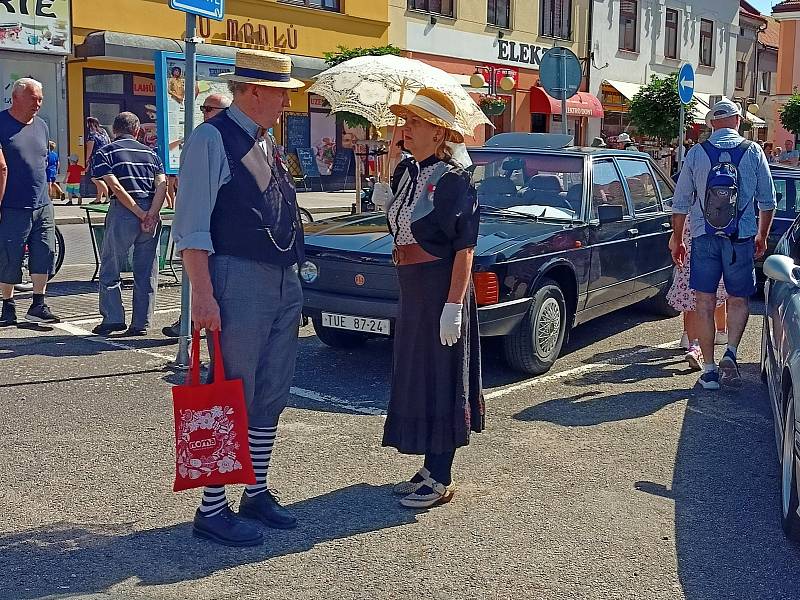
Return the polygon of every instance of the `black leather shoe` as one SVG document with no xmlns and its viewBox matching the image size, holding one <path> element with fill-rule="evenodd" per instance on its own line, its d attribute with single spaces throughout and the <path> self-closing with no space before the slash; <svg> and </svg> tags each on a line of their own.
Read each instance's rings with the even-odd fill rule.
<svg viewBox="0 0 800 600">
<path fill-rule="evenodd" d="M 294 529 L 297 525 L 297 519 L 285 508 L 281 506 L 275 496 L 269 490 L 250 498 L 245 491 L 243 494 L 240 502 L 239 511 L 239 515 L 246 518 L 258 520 L 269 527 L 279 529 Z"/>
<path fill-rule="evenodd" d="M 16 307 L 13 302 L 2 302 L 2 308 L 0 311 L 0 327 L 12 326 L 17 325 L 18 322 L 17 318 Z"/>
<path fill-rule="evenodd" d="M 131 326 L 122 334 L 125 336 L 138 337 L 142 337 L 147 335 L 147 329 L 143 328 L 138 328 Z"/>
<path fill-rule="evenodd" d="M 181 322 L 180 318 L 172 324 L 163 328 L 162 329 L 162 334 L 167 337 L 172 338 L 180 338 L 180 328 Z"/>
<path fill-rule="evenodd" d="M 222 545 L 240 547 L 261 545 L 264 541 L 262 533 L 254 526 L 236 516 L 227 505 L 220 513 L 211 517 L 204 516 L 197 510 L 194 519 L 192 532 L 194 536 L 206 539 Z"/>
<path fill-rule="evenodd" d="M 126 325 L 123 323 L 102 323 L 92 329 L 92 333 L 97 335 L 106 336 L 113 332 L 126 330 Z"/>
</svg>

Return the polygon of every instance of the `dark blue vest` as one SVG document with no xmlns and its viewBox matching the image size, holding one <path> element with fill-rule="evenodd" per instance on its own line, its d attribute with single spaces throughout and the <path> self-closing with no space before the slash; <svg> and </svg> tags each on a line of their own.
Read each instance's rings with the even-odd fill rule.
<svg viewBox="0 0 800 600">
<path fill-rule="evenodd" d="M 229 255 L 282 266 L 302 263 L 304 256 L 303 230 L 299 215 L 292 178 L 276 149 L 271 167 L 259 144 L 223 111 L 208 122 L 221 133 L 232 179 L 220 188 L 211 218 L 211 237 L 216 254 Z M 265 184 L 266 176 L 271 172 L 269 182 Z"/>
</svg>

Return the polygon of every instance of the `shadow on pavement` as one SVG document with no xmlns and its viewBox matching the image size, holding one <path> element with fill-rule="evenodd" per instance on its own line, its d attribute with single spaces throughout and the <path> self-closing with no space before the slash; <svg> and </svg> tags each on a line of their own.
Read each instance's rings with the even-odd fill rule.
<svg viewBox="0 0 800 600">
<path fill-rule="evenodd" d="M 140 586 L 167 584 L 206 577 L 216 572 L 241 565 L 264 562 L 272 558 L 306 551 L 323 542 L 417 522 L 416 513 L 401 508 L 393 501 L 389 486 L 358 484 L 290 505 L 300 522 L 300 527 L 293 531 L 265 530 L 266 544 L 255 548 L 226 548 L 191 536 L 191 524 L 186 523 L 145 531 L 134 531 L 130 524 L 89 525 L 61 522 L 16 534 L 0 536 L 0 559 L 4 565 L 0 577 L 0 589 L 16 594 L 4 598 L 24 600 L 59 594 L 85 594 L 101 592 L 132 577 L 140 579 Z"/>
<path fill-rule="evenodd" d="M 0 351 L 0 360 L 31 356 L 68 357 L 93 356 L 129 349 L 100 342 L 100 338 L 95 339 L 70 335 L 21 337 L 7 340 L 6 347 Z M 117 335 L 106 338 L 111 342 L 115 342 L 134 349 L 150 350 L 172 345 L 172 341 L 168 339 L 155 339 Z M 53 328 L 39 328 L 38 331 L 49 331 Z M 27 327 L 19 327 L 23 329 L 31 329 Z"/>
<path fill-rule="evenodd" d="M 724 390 L 720 393 L 700 393 L 689 399 L 678 447 L 671 495 L 675 502 L 675 521 L 678 569 L 685 596 L 689 600 L 704 600 L 712 598 L 763 599 L 796 599 L 800 594 L 800 550 L 785 538 L 780 525 L 779 508 L 779 472 L 771 411 L 766 390 L 758 379 L 758 364 L 741 365 L 743 380 L 740 390 Z"/>
</svg>

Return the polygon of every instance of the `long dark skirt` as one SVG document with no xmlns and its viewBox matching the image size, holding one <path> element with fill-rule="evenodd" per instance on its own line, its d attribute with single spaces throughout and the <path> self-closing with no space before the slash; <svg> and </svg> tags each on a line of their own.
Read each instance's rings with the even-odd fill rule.
<svg viewBox="0 0 800 600">
<path fill-rule="evenodd" d="M 480 346 L 475 298 L 471 283 L 464 304 L 462 323 L 462 336 L 452 348 L 441 344 L 439 333 L 441 313 L 449 292 L 453 261 L 444 259 L 423 264 L 399 266 L 400 300 L 395 332 L 391 394 L 382 445 L 394 447 L 407 454 L 444 453 L 468 444 L 470 432 L 481 432 L 484 428 L 485 408 L 481 383 Z"/>
</svg>

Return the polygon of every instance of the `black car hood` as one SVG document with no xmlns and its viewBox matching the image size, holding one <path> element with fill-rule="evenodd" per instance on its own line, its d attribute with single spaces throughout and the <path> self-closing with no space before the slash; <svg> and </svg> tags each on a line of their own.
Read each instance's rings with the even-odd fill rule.
<svg viewBox="0 0 800 600">
<path fill-rule="evenodd" d="M 311 251 L 338 251 L 351 253 L 390 256 L 393 242 L 386 223 L 386 216 L 382 213 L 370 213 L 340 217 L 304 225 L 306 246 Z M 512 258 L 515 252 L 524 246 L 544 241 L 569 228 L 569 224 L 558 222 L 543 222 L 525 218 L 485 216 L 481 218 L 478 243 L 476 253 L 480 256 L 492 256 L 503 255 L 499 259 Z"/>
</svg>

